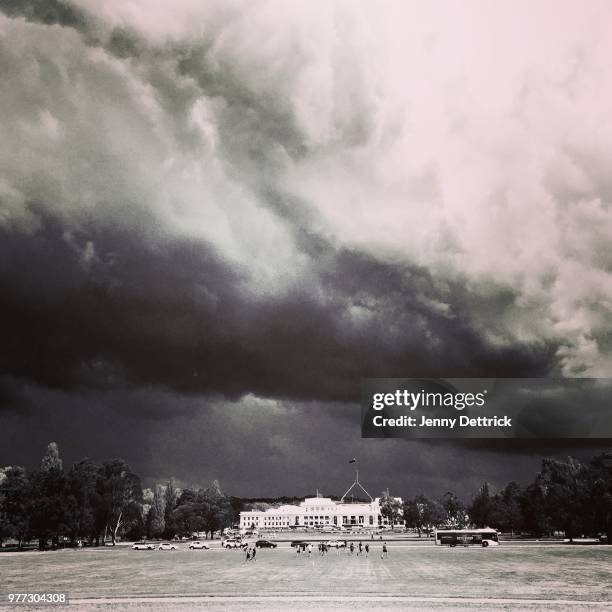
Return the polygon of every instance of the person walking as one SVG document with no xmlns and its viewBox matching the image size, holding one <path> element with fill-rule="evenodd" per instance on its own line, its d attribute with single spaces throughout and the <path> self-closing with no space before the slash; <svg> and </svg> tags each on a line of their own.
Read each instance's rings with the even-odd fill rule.
<svg viewBox="0 0 612 612">
<path fill-rule="evenodd" d="M 308 558 L 311 558 L 311 554 L 312 554 L 313 547 L 311 543 L 309 543 L 307 547 L 308 554 Z"/>
<path fill-rule="evenodd" d="M 252 550 L 251 556 L 251 560 L 254 561 L 256 560 L 256 547 L 254 546 Z"/>
<path fill-rule="evenodd" d="M 246 557 L 245 561 L 247 562 L 250 561 L 251 555 L 250 548 L 248 547 L 245 548 Z"/>
<path fill-rule="evenodd" d="M 363 551 L 363 546 L 361 541 L 360 540 L 358 547 L 358 556 L 361 556 Z"/>
<path fill-rule="evenodd" d="M 354 551 L 354 546 L 353 542 L 351 542 L 350 547 L 350 554 L 353 555 Z"/>
<path fill-rule="evenodd" d="M 389 557 L 388 556 L 387 546 L 386 543 L 383 543 L 382 553 L 381 556 L 381 560 L 383 557 L 385 558 Z"/>
<path fill-rule="evenodd" d="M 370 544 L 366 543 L 365 548 L 365 557 L 368 558 L 369 552 L 369 545 Z"/>
</svg>

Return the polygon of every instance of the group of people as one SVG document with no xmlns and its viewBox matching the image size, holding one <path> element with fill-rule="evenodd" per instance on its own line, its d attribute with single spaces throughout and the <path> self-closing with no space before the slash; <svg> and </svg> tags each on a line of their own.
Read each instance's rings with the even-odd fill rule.
<svg viewBox="0 0 612 612">
<path fill-rule="evenodd" d="M 364 547 L 361 541 L 358 543 L 357 556 L 365 555 L 366 559 L 369 555 L 370 547 L 369 548 L 369 543 L 366 543 Z M 349 548 L 351 556 L 354 552 L 355 547 L 354 546 L 354 545 L 352 541 Z"/>
<path fill-rule="evenodd" d="M 245 561 L 247 562 L 256 560 L 256 554 L 257 550 L 255 546 L 252 547 L 248 546 L 245 549 L 245 553 L 246 557 Z"/>
<path fill-rule="evenodd" d="M 357 556 L 365 555 L 366 558 L 368 558 L 370 551 L 370 547 L 369 543 L 365 543 L 365 547 L 360 540 L 357 547 Z M 383 543 L 381 557 L 381 559 L 388 557 L 388 551 L 386 543 Z M 354 544 L 355 543 L 351 542 L 349 548 L 349 552 L 351 555 L 354 554 L 355 548 Z"/>
<path fill-rule="evenodd" d="M 310 543 L 305 546 L 302 546 L 298 544 L 296 548 L 296 551 L 298 555 L 302 552 L 302 549 L 306 554 L 307 552 L 309 559 L 311 556 L 313 551 L 313 547 Z M 319 550 L 321 550 L 321 543 L 319 546 Z"/>
<path fill-rule="evenodd" d="M 357 550 L 356 556 L 362 556 L 369 557 L 370 549 L 370 543 L 363 544 L 360 540 L 357 547 L 355 545 L 352 541 L 349 545 L 345 539 L 344 543 L 344 547 L 350 555 L 355 554 L 355 550 Z M 309 543 L 303 547 L 299 545 L 296 548 L 297 555 L 300 555 L 302 548 L 309 558 L 312 556 L 313 548 L 313 544 Z M 320 542 L 318 545 L 318 551 L 321 556 L 325 556 L 329 551 L 330 546 L 324 542 Z M 381 559 L 388 557 L 388 551 L 386 541 L 382 547 Z M 340 546 L 336 546 L 337 554 L 340 555 Z"/>
</svg>

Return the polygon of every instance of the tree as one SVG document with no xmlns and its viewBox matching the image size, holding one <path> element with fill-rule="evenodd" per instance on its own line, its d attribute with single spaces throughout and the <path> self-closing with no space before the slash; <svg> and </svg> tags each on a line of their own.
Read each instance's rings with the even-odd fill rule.
<svg viewBox="0 0 612 612">
<path fill-rule="evenodd" d="M 58 548 L 60 535 L 69 530 L 68 524 L 75 514 L 75 501 L 69 494 L 67 479 L 64 475 L 58 447 L 54 441 L 48 444 L 46 453 L 42 459 L 40 471 L 34 473 L 29 477 L 30 489 L 29 520 L 32 533 L 39 540 L 39 550 L 45 550 L 47 542 L 51 538 L 53 548 Z"/>
<path fill-rule="evenodd" d="M 607 452 L 599 455 L 593 458 L 588 467 L 587 477 L 588 481 L 588 492 L 587 505 L 590 510 L 589 515 L 591 529 L 593 533 L 599 533 L 604 532 L 607 536 L 607 542 L 612 544 L 612 452 Z"/>
<path fill-rule="evenodd" d="M 403 508 L 401 503 L 394 497 L 390 496 L 388 491 L 381 493 L 379 501 L 381 516 L 386 519 L 391 526 L 393 531 L 395 525 L 403 520 L 402 513 L 403 515 Z"/>
<path fill-rule="evenodd" d="M 47 447 L 46 453 L 42 459 L 41 464 L 41 471 L 46 472 L 53 470 L 57 470 L 61 472 L 63 468 L 62 461 L 59 455 L 59 450 L 58 446 L 56 442 L 50 442 Z"/>
<path fill-rule="evenodd" d="M 188 502 L 183 504 L 178 505 L 172 513 L 172 519 L 173 523 L 176 527 L 177 533 L 188 536 L 203 529 L 203 519 L 198 513 L 195 503 Z"/>
<path fill-rule="evenodd" d="M 29 532 L 29 517 L 30 487 L 25 468 L 16 466 L 3 468 L 0 483 L 0 519 L 4 536 L 17 539 L 19 549 L 27 539 Z"/>
<path fill-rule="evenodd" d="M 404 504 L 403 512 L 406 528 L 411 529 L 416 529 L 418 532 L 420 538 L 421 536 L 422 528 L 421 513 L 421 509 L 415 497 L 414 499 L 405 501 Z"/>
<path fill-rule="evenodd" d="M 101 467 L 90 459 L 85 459 L 72 466 L 68 475 L 68 489 L 75 502 L 75 517 L 71 526 L 70 535 L 71 542 L 74 544 L 77 538 L 87 539 L 91 544 L 96 534 L 96 485 Z"/>
<path fill-rule="evenodd" d="M 4 539 L 11 536 L 12 531 L 9 524 L 8 517 L 5 511 L 4 498 L 1 487 L 2 483 L 6 478 L 6 470 L 10 468 L 0 468 L 0 548 L 2 546 Z"/>
<path fill-rule="evenodd" d="M 75 509 L 74 499 L 68 495 L 67 480 L 63 473 L 56 468 L 42 470 L 32 473 L 29 479 L 29 517 L 30 529 L 33 536 L 38 539 L 40 550 L 45 550 L 50 539 L 53 549 L 58 547 L 61 535 L 69 530 L 69 517 L 73 516 Z"/>
<path fill-rule="evenodd" d="M 231 524 L 234 525 L 239 523 L 240 514 L 246 507 L 242 499 L 235 497 L 230 497 L 231 519 Z"/>
<path fill-rule="evenodd" d="M 476 495 L 473 499 L 468 511 L 471 522 L 477 527 L 490 527 L 493 510 L 493 502 L 491 497 L 488 483 L 486 481 L 481 487 Z"/>
<path fill-rule="evenodd" d="M 447 492 L 442 498 L 440 502 L 446 514 L 445 521 L 445 526 L 453 528 L 464 528 L 469 520 L 463 504 L 456 495 L 451 492 Z"/>
<path fill-rule="evenodd" d="M 180 490 L 176 486 L 174 478 L 170 478 L 165 488 L 165 511 L 164 515 L 165 531 L 165 538 L 172 538 L 176 533 L 176 527 L 174 524 L 172 517 L 177 504 L 178 499 L 180 495 Z"/>
<path fill-rule="evenodd" d="M 165 513 L 166 505 L 164 488 L 160 485 L 156 485 L 154 489 L 153 502 L 149 512 L 150 516 L 150 535 L 153 537 L 160 537 L 163 535 L 165 528 Z"/>
<path fill-rule="evenodd" d="M 133 508 L 128 521 L 124 525 L 122 531 L 122 537 L 123 537 L 129 540 L 140 540 L 146 535 L 146 526 L 142 512 L 136 504 Z"/>
<path fill-rule="evenodd" d="M 218 480 L 214 480 L 209 487 L 198 496 L 198 508 L 203 524 L 203 528 L 207 533 L 207 539 L 209 532 L 212 540 L 214 536 L 214 532 L 220 529 L 227 523 L 231 523 L 231 518 L 232 514 L 230 501 L 221 490 Z"/>
<path fill-rule="evenodd" d="M 104 542 L 108 533 L 110 533 L 112 544 L 116 545 L 116 540 L 121 531 L 142 520 L 141 506 L 142 502 L 142 491 L 139 477 L 131 471 L 128 465 L 120 458 L 103 463 L 96 486 L 101 505 L 101 513 L 104 518 L 105 525 L 104 530 Z"/>
<path fill-rule="evenodd" d="M 537 478 L 544 494 L 546 512 L 554 530 L 563 530 L 570 541 L 582 531 L 584 525 L 587 473 L 581 462 L 569 456 L 566 461 L 547 459 L 543 460 L 542 470 Z"/>
<path fill-rule="evenodd" d="M 420 538 L 422 532 L 429 534 L 434 528 L 443 523 L 446 517 L 446 513 L 438 501 L 431 499 L 421 493 L 413 499 L 405 502 L 403 513 L 404 519 L 407 527 L 416 529 Z"/>
<path fill-rule="evenodd" d="M 547 512 L 545 492 L 538 478 L 534 482 L 527 486 L 524 491 L 520 501 L 522 517 L 524 526 L 527 532 L 539 537 L 552 532 L 552 527 Z"/>
<path fill-rule="evenodd" d="M 523 520 L 521 508 L 521 500 L 523 492 L 519 484 L 513 481 L 507 485 L 503 491 L 495 495 L 492 500 L 491 525 L 496 527 L 505 532 L 510 532 L 511 534 L 523 528 Z"/>
</svg>

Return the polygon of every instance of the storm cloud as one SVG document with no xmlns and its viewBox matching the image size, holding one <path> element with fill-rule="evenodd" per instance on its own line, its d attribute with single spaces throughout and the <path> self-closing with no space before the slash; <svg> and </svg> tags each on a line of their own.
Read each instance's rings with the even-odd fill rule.
<svg viewBox="0 0 612 612">
<path fill-rule="evenodd" d="M 156 419 L 176 428 L 188 412 L 206 430 L 214 413 L 217 436 L 246 402 L 254 412 L 276 403 L 299 414 L 299 429 L 277 433 L 280 463 L 298 462 L 304 428 L 311 418 L 314 438 L 352 423 L 346 447 L 377 444 L 358 440 L 360 379 L 367 377 L 459 377 L 608 376 L 612 365 L 611 155 L 612 131 L 608 117 L 612 93 L 608 3 L 593 2 L 583 9 L 568 3 L 472 3 L 464 7 L 443 3 L 172 2 L 0 1 L 0 335 L 0 409 L 12 427 L 32 425 L 32 415 L 57 411 L 63 397 L 90 430 L 106 410 L 130 425 L 151 420 L 141 394 L 158 394 Z M 151 479 L 165 470 L 139 454 L 136 462 Z M 264 436 L 266 417 L 249 420 L 249 436 Z M 0 462 L 30 461 L 4 450 Z M 223 462 L 237 456 L 229 435 Z M 117 454 L 132 453 L 127 435 Z"/>
</svg>

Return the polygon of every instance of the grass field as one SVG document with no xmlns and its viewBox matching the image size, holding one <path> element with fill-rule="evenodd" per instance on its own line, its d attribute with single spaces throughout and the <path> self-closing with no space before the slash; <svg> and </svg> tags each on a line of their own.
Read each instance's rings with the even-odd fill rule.
<svg viewBox="0 0 612 612">
<path fill-rule="evenodd" d="M 415 609 L 438 607 L 485 609 L 550 609 L 553 600 L 558 602 L 556 609 L 572 609 L 587 602 L 604 606 L 611 603 L 612 569 L 612 547 L 530 546 L 503 546 L 488 549 L 390 545 L 388 559 L 380 559 L 380 544 L 368 558 L 333 552 L 323 558 L 315 551 L 311 559 L 287 547 L 259 550 L 256 562 L 245 563 L 241 551 L 214 549 L 207 551 L 133 551 L 125 547 L 0 555 L 1 592 L 64 591 L 90 609 L 111 605 L 116 609 L 144 605 L 148 608 L 179 609 L 202 607 L 224 609 L 284 609 L 301 610 L 341 608 L 346 604 L 352 609 Z M 178 596 L 183 599 L 170 598 L 160 602 L 138 600 L 152 596 Z M 113 598 L 135 598 L 132 602 L 113 602 Z M 91 598 L 112 598 L 96 602 Z M 367 596 L 379 598 L 368 602 Z"/>
</svg>

